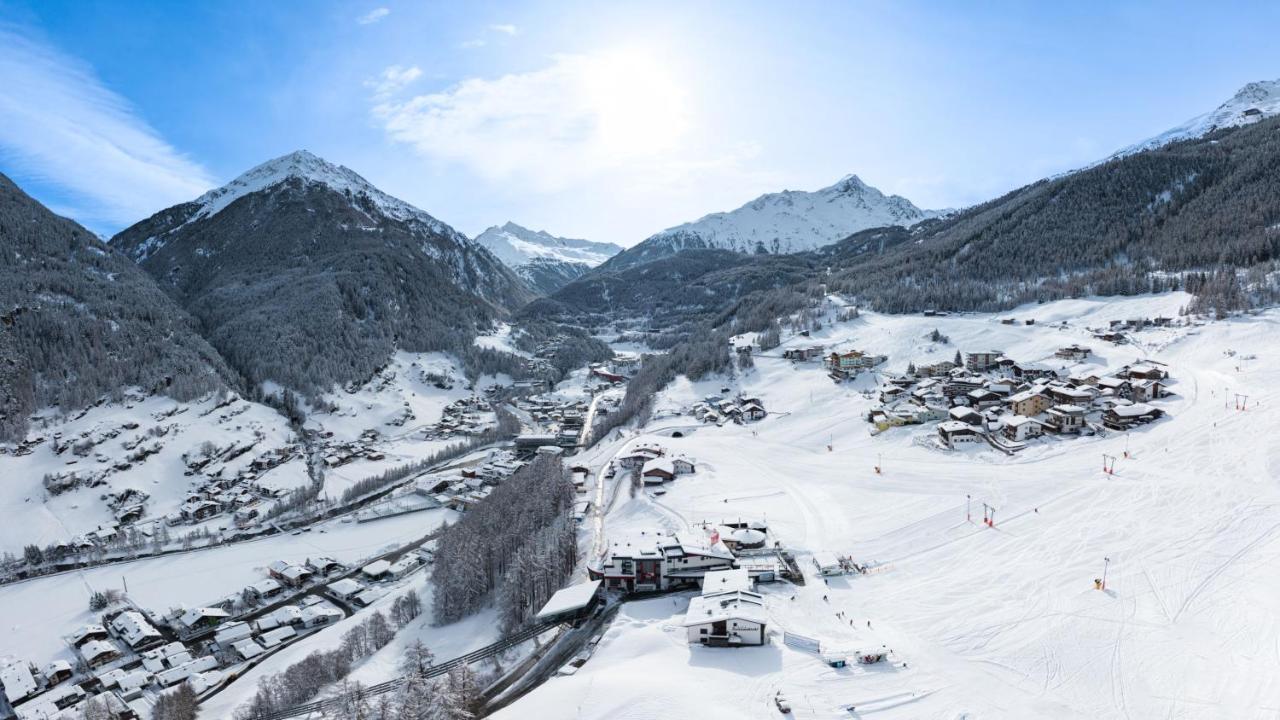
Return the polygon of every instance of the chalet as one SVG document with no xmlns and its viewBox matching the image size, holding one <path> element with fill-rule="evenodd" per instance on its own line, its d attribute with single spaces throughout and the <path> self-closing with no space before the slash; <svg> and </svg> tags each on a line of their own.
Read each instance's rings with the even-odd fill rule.
<svg viewBox="0 0 1280 720">
<path fill-rule="evenodd" d="M 260 600 L 270 599 L 279 596 L 284 593 L 285 587 L 278 581 L 273 578 L 266 578 L 250 585 L 245 588 L 245 592 L 250 596 Z"/>
<path fill-rule="evenodd" d="M 183 613 L 176 621 L 177 626 L 186 632 L 215 627 L 229 616 L 228 612 L 219 608 L 200 607 L 190 609 Z"/>
<path fill-rule="evenodd" d="M 618 466 L 627 469 L 642 466 L 648 462 L 663 455 L 662 449 L 656 446 L 650 445 L 641 445 L 631 450 L 631 451 L 617 459 Z"/>
<path fill-rule="evenodd" d="M 283 626 L 263 634 L 258 640 L 264 648 L 269 649 L 273 648 L 296 637 L 297 633 L 295 629 L 291 626 Z"/>
<path fill-rule="evenodd" d="M 3 688 L 4 694 L 11 703 L 18 703 L 39 692 L 39 686 L 35 680 L 34 669 L 28 662 L 10 659 L 4 665 L 0 665 L 0 684 Z"/>
<path fill-rule="evenodd" d="M 999 358 L 1003 356 L 1003 351 L 999 350 L 991 350 L 987 351 L 970 352 L 965 355 L 965 367 L 972 372 L 978 372 L 983 371 L 995 366 Z"/>
<path fill-rule="evenodd" d="M 748 421 L 757 421 L 765 418 L 767 414 L 762 405 L 757 402 L 751 402 L 742 405 L 740 409 L 742 418 Z"/>
<path fill-rule="evenodd" d="M 272 578 L 286 586 L 296 588 L 306 583 L 314 575 L 313 571 L 304 566 L 292 564 L 281 560 L 275 560 L 267 567 Z"/>
<path fill-rule="evenodd" d="M 1084 430 L 1086 422 L 1086 411 L 1084 407 L 1071 404 L 1058 404 L 1046 410 L 1046 426 L 1053 431 L 1062 434 L 1078 434 Z"/>
<path fill-rule="evenodd" d="M 1082 407 L 1088 407 L 1092 402 L 1096 394 L 1095 390 L 1082 387 L 1074 387 L 1058 384 L 1051 384 L 1045 388 L 1045 392 L 1054 403 L 1078 405 Z"/>
<path fill-rule="evenodd" d="M 966 393 L 966 397 L 970 406 L 979 410 L 997 406 L 1001 404 L 1003 400 L 1003 396 L 987 388 L 979 388 Z"/>
<path fill-rule="evenodd" d="M 1033 418 L 1021 415 L 1012 415 L 1004 418 L 1001 430 L 1003 436 L 1012 441 L 1020 442 L 1043 435 L 1043 424 Z"/>
<path fill-rule="evenodd" d="M 639 592 L 662 590 L 697 583 L 708 570 L 729 569 L 734 561 L 734 554 L 717 538 L 700 538 L 689 535 L 644 534 L 627 540 L 615 541 L 609 549 L 606 560 L 597 568 L 588 568 L 591 579 L 603 579 L 607 588 Z"/>
<path fill-rule="evenodd" d="M 248 661 L 266 652 L 263 647 L 250 637 L 236 642 L 231 645 L 233 651 L 238 658 L 243 661 Z"/>
<path fill-rule="evenodd" d="M 122 654 L 120 648 L 110 640 L 90 640 L 78 649 L 88 667 L 93 668 L 99 667 L 120 658 Z"/>
<path fill-rule="evenodd" d="M 696 468 L 694 460 L 682 455 L 671 458 L 672 467 L 676 475 L 694 474 Z"/>
<path fill-rule="evenodd" d="M 218 513 L 221 509 L 217 502 L 209 500 L 200 500 L 198 501 L 191 501 L 184 503 L 180 506 L 180 511 L 183 518 L 189 521 L 197 521 L 209 518 Z"/>
<path fill-rule="evenodd" d="M 985 423 L 985 419 L 981 413 L 971 408 L 963 406 L 957 406 L 949 410 L 948 415 L 951 420 L 960 422 L 977 427 L 983 427 Z"/>
<path fill-rule="evenodd" d="M 795 361 L 809 361 L 821 357 L 824 351 L 823 346 L 812 346 L 804 348 L 796 348 L 784 350 L 782 355 L 784 359 L 789 359 Z"/>
<path fill-rule="evenodd" d="M 77 647 L 90 640 L 97 640 L 106 639 L 108 636 L 107 630 L 101 625 L 97 624 L 89 624 L 81 627 L 67 637 L 71 644 Z"/>
<path fill-rule="evenodd" d="M 220 646 L 225 648 L 236 642 L 247 638 L 252 635 L 253 629 L 248 623 L 242 622 L 234 622 L 222 626 L 215 632 L 214 637 L 215 642 Z"/>
<path fill-rule="evenodd" d="M 65 660 L 55 660 L 45 667 L 43 674 L 46 680 L 49 685 L 55 685 L 65 681 L 71 678 L 73 674 L 73 670 L 69 662 Z"/>
<path fill-rule="evenodd" d="M 945 377 L 956 367 L 955 363 L 946 360 L 931 364 L 918 366 L 915 373 L 919 377 Z"/>
<path fill-rule="evenodd" d="M 1049 366 L 1039 363 L 1014 363 L 1010 369 L 1013 377 L 1018 378 L 1024 381 L 1030 381 L 1048 378 L 1057 378 L 1057 371 Z"/>
<path fill-rule="evenodd" d="M 1132 397 L 1132 385 L 1130 381 L 1122 378 L 1108 376 L 1099 378 L 1097 384 L 1101 393 L 1108 393 L 1113 396 L 1127 399 Z"/>
<path fill-rule="evenodd" d="M 301 623 L 304 627 L 309 628 L 325 625 L 335 622 L 343 618 L 343 613 L 338 609 L 328 605 L 315 605 L 301 610 Z"/>
<path fill-rule="evenodd" d="M 342 600 L 349 600 L 366 588 L 361 583 L 349 578 L 344 578 L 333 583 L 328 586 L 330 593 Z"/>
<path fill-rule="evenodd" d="M 901 387 L 894 385 L 888 385 L 881 388 L 879 399 L 881 403 L 891 403 L 905 395 L 906 391 Z"/>
<path fill-rule="evenodd" d="M 1077 344 L 1073 344 L 1058 349 L 1055 353 L 1055 357 L 1071 361 L 1079 362 L 1085 360 L 1091 355 L 1091 349 L 1084 347 Z"/>
<path fill-rule="evenodd" d="M 1124 430 L 1134 426 L 1152 422 L 1163 415 L 1163 411 L 1142 403 L 1137 403 L 1129 405 L 1119 405 L 1104 412 L 1102 420 L 1105 427 L 1115 430 Z"/>
<path fill-rule="evenodd" d="M 321 576 L 327 576 L 335 572 L 340 572 L 345 569 L 343 565 L 334 559 L 326 556 L 313 557 L 306 560 L 306 567 Z"/>
<path fill-rule="evenodd" d="M 643 467 L 641 475 L 647 483 L 650 478 L 656 479 L 660 482 L 673 480 L 676 474 L 673 464 L 668 458 L 658 458 L 647 462 Z"/>
<path fill-rule="evenodd" d="M 1169 393 L 1165 384 L 1158 380 L 1139 380 L 1131 383 L 1131 399 L 1135 402 L 1143 402 L 1164 397 Z"/>
<path fill-rule="evenodd" d="M 304 619 L 304 611 L 295 605 L 283 605 L 270 613 L 259 617 L 254 626 L 258 632 L 265 632 L 283 625 L 293 625 L 302 624 Z"/>
<path fill-rule="evenodd" d="M 82 708 L 75 707 L 85 699 L 87 693 L 76 684 L 69 684 L 50 690 L 32 702 L 19 706 L 16 710 L 18 720 L 66 720 L 83 717 Z"/>
<path fill-rule="evenodd" d="M 111 620 L 110 625 L 115 634 L 135 651 L 140 651 L 163 644 L 164 639 L 160 632 L 138 611 L 127 611 L 121 613 Z"/>
<path fill-rule="evenodd" d="M 1124 374 L 1130 381 L 1141 380 L 1162 380 L 1168 378 L 1168 372 L 1162 368 L 1152 364 L 1138 364 L 1128 367 Z"/>
<path fill-rule="evenodd" d="M 1042 392 L 1041 388 L 1035 387 L 1012 395 L 1006 401 L 1012 413 L 1025 416 L 1033 416 L 1045 411 L 1050 405 L 1050 399 Z"/>
<path fill-rule="evenodd" d="M 734 590 L 698 596 L 691 599 L 683 625 L 686 629 L 688 642 L 717 647 L 763 645 L 767 637 L 766 627 L 767 619 L 763 596 L 750 591 Z"/>
<path fill-rule="evenodd" d="M 387 560 L 383 559 L 379 559 L 361 568 L 361 575 L 368 580 L 379 581 L 389 579 L 391 563 Z"/>
<path fill-rule="evenodd" d="M 948 420 L 939 424 L 937 430 L 940 440 L 949 448 L 954 448 L 957 443 L 982 442 L 982 432 L 979 428 L 960 421 Z"/>
</svg>

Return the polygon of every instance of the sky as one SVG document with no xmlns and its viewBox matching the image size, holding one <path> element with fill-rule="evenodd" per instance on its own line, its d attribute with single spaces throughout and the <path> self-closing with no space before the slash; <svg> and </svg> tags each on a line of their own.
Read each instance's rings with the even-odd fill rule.
<svg viewBox="0 0 1280 720">
<path fill-rule="evenodd" d="M 903 195 L 922 208 L 957 208 L 981 202 L 1038 179 L 1087 164 L 1217 106 L 1249 81 L 1280 78 L 1279 3 L 773 2 L 730 1 L 640 2 L 308 2 L 0 0 L 0 171 L 54 210 L 106 235 L 210 189 L 271 158 L 303 148 L 342 165 L 470 235 L 509 220 L 558 235 L 633 245 L 655 232 L 783 189 L 816 190 L 852 173 L 885 192 Z"/>
</svg>

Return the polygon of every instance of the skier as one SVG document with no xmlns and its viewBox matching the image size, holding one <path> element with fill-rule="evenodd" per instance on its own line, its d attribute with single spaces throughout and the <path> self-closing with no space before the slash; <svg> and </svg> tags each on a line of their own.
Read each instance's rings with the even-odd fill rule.
<svg viewBox="0 0 1280 720">
<path fill-rule="evenodd" d="M 871 622 L 868 618 L 867 624 L 867 628 L 870 629 L 871 627 Z"/>
</svg>

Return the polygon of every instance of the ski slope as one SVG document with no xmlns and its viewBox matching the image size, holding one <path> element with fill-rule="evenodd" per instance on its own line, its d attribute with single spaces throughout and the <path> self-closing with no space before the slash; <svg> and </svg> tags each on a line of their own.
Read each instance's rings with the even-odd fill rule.
<svg viewBox="0 0 1280 720">
<path fill-rule="evenodd" d="M 1018 325 L 1002 325 L 994 315 L 935 317 L 870 315 L 789 341 L 781 348 L 819 343 L 887 354 L 890 372 L 965 350 L 1002 349 L 1014 359 L 1036 361 L 1073 342 L 1094 348 L 1097 367 L 1117 367 L 1142 356 L 1170 364 L 1176 396 L 1156 402 L 1170 417 L 1142 429 L 1092 438 L 1048 438 L 1009 458 L 984 445 L 948 452 L 915 442 L 934 426 L 896 428 L 874 437 L 863 417 L 874 402 L 862 396 L 871 379 L 834 386 L 820 366 L 757 356 L 754 369 L 732 381 L 676 382 L 659 401 L 675 411 L 727 383 L 762 398 L 772 416 L 754 425 L 702 428 L 686 437 L 638 436 L 698 459 L 697 473 L 668 484 L 661 498 L 619 492 L 604 524 L 610 537 L 653 528 L 679 529 L 736 517 L 765 518 L 777 540 L 796 551 L 803 569 L 814 552 L 831 551 L 875 567 L 869 574 L 764 586 L 774 639 L 764 648 L 689 648 L 680 625 L 688 595 L 627 603 L 591 660 L 574 676 L 553 679 L 496 717 L 658 718 L 775 718 L 774 693 L 785 693 L 800 718 L 1261 718 L 1280 714 L 1280 532 L 1279 451 L 1275 445 L 1280 311 L 1196 326 L 1137 332 L 1133 346 L 1094 341 L 1085 328 L 1114 319 L 1176 315 L 1189 297 L 1174 294 L 1134 298 L 1073 300 L 1015 309 Z M 837 670 L 781 643 L 783 629 L 821 639 L 827 647 L 849 650 L 888 646 L 891 663 Z M 995 528 L 982 526 L 980 501 L 997 508 Z M 1119 456 L 1114 477 L 1101 472 L 1102 453 Z M 931 346 L 924 336 L 936 327 L 952 342 Z M 1235 393 L 1249 395 L 1249 410 L 1234 410 Z M 1106 591 L 1093 589 L 1110 557 Z M 966 521 L 966 494 L 973 496 L 974 520 Z"/>
</svg>

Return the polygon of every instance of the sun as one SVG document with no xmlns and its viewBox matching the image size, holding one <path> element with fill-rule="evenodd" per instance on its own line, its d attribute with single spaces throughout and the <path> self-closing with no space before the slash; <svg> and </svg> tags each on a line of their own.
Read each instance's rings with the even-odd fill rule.
<svg viewBox="0 0 1280 720">
<path fill-rule="evenodd" d="M 687 89 L 674 65 L 653 51 L 640 48 L 620 48 L 593 55 L 583 75 L 584 93 L 597 121 L 596 138 L 599 152 L 613 158 L 641 156 L 672 150 L 677 147 L 691 126 L 691 111 Z"/>
</svg>

